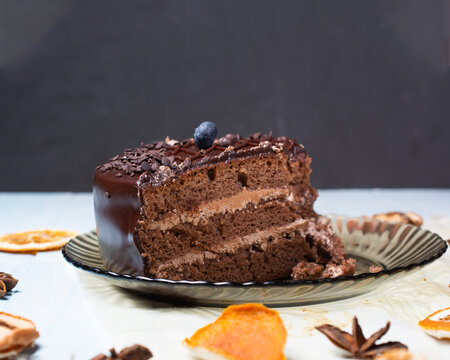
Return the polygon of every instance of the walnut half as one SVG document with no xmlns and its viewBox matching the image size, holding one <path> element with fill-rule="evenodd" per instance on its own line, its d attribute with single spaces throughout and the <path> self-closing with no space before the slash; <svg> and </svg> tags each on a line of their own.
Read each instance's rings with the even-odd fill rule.
<svg viewBox="0 0 450 360">
<path fill-rule="evenodd" d="M 376 214 L 371 217 L 382 221 L 402 223 L 405 224 L 409 224 L 414 225 L 419 227 L 423 224 L 423 220 L 421 216 L 414 212 L 405 212 L 407 213 L 399 212 L 386 212 L 388 213 Z"/>
</svg>

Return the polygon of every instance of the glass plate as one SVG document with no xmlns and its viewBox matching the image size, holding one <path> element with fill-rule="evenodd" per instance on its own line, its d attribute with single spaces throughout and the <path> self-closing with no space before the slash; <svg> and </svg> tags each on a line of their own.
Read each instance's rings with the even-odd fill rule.
<svg viewBox="0 0 450 360">
<path fill-rule="evenodd" d="M 438 259 L 447 250 L 447 243 L 437 235 L 421 228 L 410 225 L 390 223 L 367 218 L 349 218 L 338 216 L 330 216 L 334 230 L 342 239 L 346 250 L 350 257 L 356 259 L 356 271 L 354 276 L 344 276 L 331 279 L 305 280 L 279 280 L 241 283 L 197 281 L 176 281 L 165 279 L 153 279 L 147 277 L 116 273 L 105 268 L 100 257 L 97 237 L 95 231 L 80 235 L 70 240 L 64 247 L 62 252 L 66 260 L 74 266 L 97 276 L 113 285 L 143 293 L 157 300 L 212 306 L 225 306 L 238 303 L 257 302 L 272 306 L 291 306 L 324 302 L 344 299 L 360 295 L 375 289 L 382 282 L 402 276 Z M 370 273 L 369 269 L 373 265 L 383 268 L 379 273 Z"/>
</svg>

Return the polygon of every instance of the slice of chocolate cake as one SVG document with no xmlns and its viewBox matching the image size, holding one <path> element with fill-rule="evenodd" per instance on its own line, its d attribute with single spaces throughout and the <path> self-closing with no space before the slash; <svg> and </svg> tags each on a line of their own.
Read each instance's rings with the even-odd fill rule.
<svg viewBox="0 0 450 360">
<path fill-rule="evenodd" d="M 97 168 L 94 178 L 94 201 L 98 235 L 102 257 L 107 267 L 120 273 L 143 274 L 153 278 L 183 280 L 234 281 L 238 282 L 259 281 L 291 277 L 295 279 L 329 277 L 354 274 L 353 260 L 347 259 L 342 243 L 334 234 L 326 218 L 317 215 L 312 208 L 318 192 L 310 185 L 310 159 L 303 146 L 286 137 L 274 137 L 257 133 L 245 138 L 230 134 L 215 140 L 209 148 L 201 150 L 193 139 L 181 141 L 168 140 L 129 150 Z"/>
</svg>

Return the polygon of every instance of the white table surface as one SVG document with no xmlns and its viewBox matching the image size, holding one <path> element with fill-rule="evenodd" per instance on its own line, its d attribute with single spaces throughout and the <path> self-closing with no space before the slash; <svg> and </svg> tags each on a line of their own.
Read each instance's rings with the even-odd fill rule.
<svg viewBox="0 0 450 360">
<path fill-rule="evenodd" d="M 20 280 L 14 292 L 0 301 L 0 310 L 29 318 L 34 321 L 41 335 L 37 342 L 37 351 L 23 358 L 48 360 L 55 359 L 86 360 L 101 352 L 106 352 L 112 346 L 119 348 L 137 343 L 149 346 L 157 359 L 190 359 L 181 341 L 199 328 L 215 320 L 223 309 L 175 306 L 136 296 L 107 284 L 95 277 L 75 269 L 64 260 L 60 252 L 46 252 L 35 256 L 0 253 L 0 271 L 11 273 Z M 288 359 L 346 359 L 345 354 L 314 330 L 314 326 L 326 322 L 349 327 L 352 316 L 357 315 L 366 334 L 382 327 L 388 319 L 393 325 L 384 340 L 399 340 L 408 345 L 411 351 L 428 359 L 450 359 L 450 342 L 439 341 L 424 334 L 416 322 L 436 309 L 450 306 L 450 257 L 448 251 L 442 258 L 397 282 L 389 282 L 377 291 L 354 299 L 308 306 L 302 306 L 278 309 L 288 331 L 288 341 L 284 352 Z M 406 190 L 355 189 L 351 190 L 322 190 L 315 206 L 318 212 L 357 216 L 389 211 L 416 211 L 425 218 L 424 227 L 436 232 L 446 239 L 450 238 L 450 190 L 434 190 L 412 189 Z M 91 193 L 0 193 L 0 233 L 5 233 L 37 229 L 57 228 L 85 232 L 95 228 Z"/>
</svg>

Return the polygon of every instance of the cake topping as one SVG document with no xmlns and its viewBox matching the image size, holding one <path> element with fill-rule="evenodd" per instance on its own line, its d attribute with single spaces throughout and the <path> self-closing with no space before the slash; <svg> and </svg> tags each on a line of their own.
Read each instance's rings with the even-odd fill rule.
<svg viewBox="0 0 450 360">
<path fill-rule="evenodd" d="M 201 149 L 207 149 L 212 146 L 217 135 L 217 126 L 212 122 L 208 121 L 202 123 L 195 129 L 193 137 L 197 146 Z"/>
<path fill-rule="evenodd" d="M 227 307 L 216 321 L 200 329 L 190 338 L 185 340 L 185 344 L 189 346 L 193 353 L 198 356 L 209 354 L 219 356 L 226 359 L 233 360 L 277 360 L 284 359 L 283 350 L 287 337 L 287 333 L 278 312 L 267 308 L 263 305 L 259 304 L 244 304 L 240 305 L 234 305 Z"/>
<path fill-rule="evenodd" d="M 326 335 L 333 344 L 342 349 L 346 350 L 352 354 L 354 358 L 361 359 L 373 359 L 385 352 L 389 350 L 398 349 L 407 349 L 406 345 L 399 342 L 390 342 L 379 344 L 374 343 L 383 336 L 389 330 L 390 322 L 387 323 L 385 327 L 381 329 L 366 339 L 364 336 L 361 328 L 356 317 L 353 317 L 353 324 L 352 335 L 332 325 L 326 324 L 315 328 Z"/>
<path fill-rule="evenodd" d="M 255 133 L 243 139 L 239 134 L 228 134 L 221 138 L 217 139 L 212 138 L 212 144 L 207 148 L 200 148 L 192 138 L 181 141 L 166 138 L 165 141 L 161 141 L 151 144 L 143 144 L 138 148 L 125 150 L 123 155 L 117 155 L 104 164 L 96 168 L 100 173 L 113 171 L 115 177 L 119 178 L 126 174 L 131 177 L 143 174 L 140 178 L 142 183 L 150 182 L 156 184 L 166 179 L 186 171 L 194 167 L 228 160 L 232 158 L 269 153 L 277 153 L 283 151 L 290 151 L 292 156 L 301 153 L 305 153 L 303 146 L 296 143 L 294 139 L 283 137 L 273 138 L 271 133 L 267 134 Z"/>
<path fill-rule="evenodd" d="M 115 359 L 120 360 L 148 360 L 153 356 L 150 350 L 142 345 L 137 344 L 132 346 L 125 348 L 117 354 L 114 348 L 110 349 L 110 357 L 103 354 L 99 354 L 90 360 L 111 360 Z"/>
</svg>

